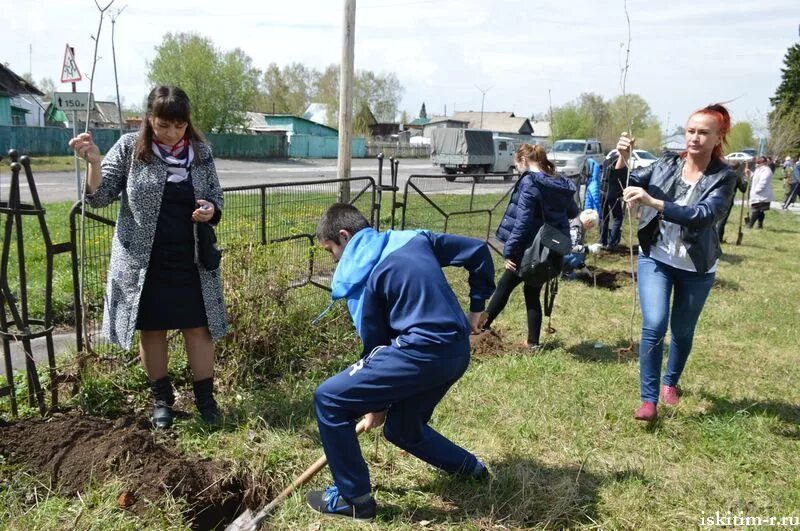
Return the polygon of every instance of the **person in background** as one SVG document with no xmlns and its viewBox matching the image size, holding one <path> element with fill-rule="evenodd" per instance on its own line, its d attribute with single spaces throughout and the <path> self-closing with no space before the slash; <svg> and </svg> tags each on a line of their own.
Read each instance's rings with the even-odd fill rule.
<svg viewBox="0 0 800 531">
<path fill-rule="evenodd" d="M 727 214 L 736 185 L 737 176 L 724 161 L 722 148 L 730 128 L 730 116 L 725 106 L 714 104 L 698 110 L 689 117 L 685 128 L 686 150 L 680 154 L 666 152 L 653 165 L 631 171 L 630 185 L 623 190 L 623 197 L 627 204 L 641 208 L 638 230 L 639 251 L 638 262 L 638 285 L 642 315 L 642 330 L 639 352 L 641 405 L 634 414 L 636 420 L 651 421 L 656 420 L 664 342 L 668 326 L 671 330 L 669 356 L 661 390 L 665 405 L 674 406 L 679 402 L 678 384 L 692 348 L 695 329 L 714 281 L 721 253 L 716 225 Z M 614 170 L 617 175 L 624 174 L 635 141 L 623 133 L 617 145 L 620 155 Z"/>
<path fill-rule="evenodd" d="M 518 149 L 515 160 L 517 168 L 521 175 L 513 190 L 506 210 L 496 233 L 497 238 L 504 244 L 505 269 L 486 311 L 484 326 L 487 330 L 505 307 L 513 290 L 524 282 L 516 272 L 525 252 L 532 243 L 537 233 L 545 222 L 567 235 L 569 231 L 569 220 L 579 215 L 578 207 L 574 200 L 575 186 L 568 178 L 556 174 L 554 164 L 548 160 L 545 150 L 540 146 L 522 144 Z M 542 309 L 540 298 L 542 287 L 524 283 L 524 293 L 527 316 L 527 337 L 525 345 L 532 353 L 541 350 L 540 340 Z"/>
<path fill-rule="evenodd" d="M 599 252 L 599 247 L 585 245 L 585 233 L 598 225 L 599 217 L 597 211 L 590 209 L 586 209 L 580 213 L 578 217 L 570 220 L 570 235 L 572 247 L 571 253 L 564 256 L 563 260 L 562 277 L 566 280 L 574 280 L 577 276 L 576 272 L 581 269 L 583 273 L 589 273 L 585 268 L 585 261 L 587 253 L 594 253 Z"/>
<path fill-rule="evenodd" d="M 616 249 L 620 244 L 625 210 L 622 198 L 622 191 L 625 185 L 626 175 L 612 172 L 619 157 L 618 153 L 612 152 L 605 161 L 603 166 L 602 189 L 602 208 L 600 212 L 600 246 L 605 249 Z"/>
<path fill-rule="evenodd" d="M 765 157 L 761 156 L 756 159 L 756 168 L 754 172 L 746 171 L 747 175 L 751 176 L 750 205 L 750 214 L 747 228 L 754 228 L 763 229 L 763 224 L 765 217 L 765 212 L 770 209 L 771 202 L 774 198 L 772 186 L 772 181 L 773 173 Z"/>
<path fill-rule="evenodd" d="M 745 171 L 746 167 L 736 160 L 730 163 L 731 169 L 737 174 L 737 189 L 743 193 L 745 193 L 747 189 L 747 182 L 745 179 Z M 731 204 L 725 217 L 719 222 L 718 229 L 720 243 L 726 243 L 724 237 L 726 225 L 735 200 L 735 192 L 731 199 Z"/>
<path fill-rule="evenodd" d="M 790 182 L 791 186 L 789 193 L 782 207 L 783 210 L 786 210 L 792 204 L 793 204 L 796 198 L 800 193 L 800 158 L 799 158 L 793 169 Z"/>
<path fill-rule="evenodd" d="M 208 271 L 197 258 L 196 223 L 218 224 L 222 216 L 223 197 L 210 147 L 192 122 L 190 101 L 184 90 L 174 86 L 158 86 L 150 92 L 140 132 L 123 135 L 103 158 L 89 133 L 81 134 L 69 141 L 70 147 L 89 164 L 86 188 L 86 202 L 96 209 L 119 199 L 121 203 L 113 238 L 105 298 L 103 333 L 114 343 L 128 350 L 133 346 L 135 331 L 139 331 L 139 354 L 149 379 L 154 402 L 152 420 L 157 429 L 172 426 L 174 395 L 168 372 L 167 330 L 178 329 L 182 332 L 193 377 L 195 403 L 203 420 L 212 424 L 220 423 L 221 416 L 213 394 L 214 342 L 225 335 L 227 323 L 219 268 Z"/>
</svg>

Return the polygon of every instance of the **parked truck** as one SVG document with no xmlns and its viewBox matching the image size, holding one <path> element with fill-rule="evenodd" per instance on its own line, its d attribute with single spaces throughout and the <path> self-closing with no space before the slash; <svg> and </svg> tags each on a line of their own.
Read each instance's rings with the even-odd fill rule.
<svg viewBox="0 0 800 531">
<path fill-rule="evenodd" d="M 486 174 L 493 173 L 505 174 L 504 180 L 511 181 L 515 172 L 514 161 L 515 147 L 513 139 L 493 136 L 492 132 L 487 130 L 446 128 L 433 129 L 431 136 L 431 160 L 433 164 L 441 167 L 448 181 L 454 181 L 457 173 L 470 174 L 475 174 L 475 182 L 482 182 Z"/>
</svg>

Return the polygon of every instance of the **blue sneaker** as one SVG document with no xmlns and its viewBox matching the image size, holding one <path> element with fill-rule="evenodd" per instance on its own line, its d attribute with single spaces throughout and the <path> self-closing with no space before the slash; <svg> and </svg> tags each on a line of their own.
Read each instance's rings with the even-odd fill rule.
<svg viewBox="0 0 800 531">
<path fill-rule="evenodd" d="M 370 497 L 369 500 L 359 504 L 351 504 L 340 494 L 337 486 L 333 485 L 322 491 L 312 491 L 307 494 L 306 500 L 309 507 L 318 512 L 327 515 L 346 517 L 362 521 L 371 521 L 375 517 L 376 511 L 376 504 L 374 498 Z"/>
</svg>

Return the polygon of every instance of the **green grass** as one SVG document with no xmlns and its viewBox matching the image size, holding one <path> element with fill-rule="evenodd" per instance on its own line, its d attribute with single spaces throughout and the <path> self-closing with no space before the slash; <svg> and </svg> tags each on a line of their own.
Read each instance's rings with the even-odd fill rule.
<svg viewBox="0 0 800 531">
<path fill-rule="evenodd" d="M 74 170 L 74 163 L 75 157 L 71 155 L 67 155 L 65 156 L 31 156 L 31 165 L 34 172 L 65 172 Z"/>
<path fill-rule="evenodd" d="M 697 528 L 701 518 L 715 515 L 800 516 L 800 367 L 797 362 L 797 324 L 800 319 L 800 297 L 796 251 L 800 245 L 800 216 L 769 211 L 762 230 L 745 230 L 743 246 L 726 246 L 715 284 L 698 326 L 694 348 L 681 383 L 684 393 L 681 404 L 649 428 L 631 419 L 638 402 L 638 362 L 614 350 L 629 343 L 632 282 L 613 292 L 576 283 L 562 283 L 553 318 L 554 335 L 542 334 L 548 346 L 540 356 L 525 355 L 514 346 L 525 338 L 525 317 L 521 291 L 516 292 L 496 324 L 507 349 L 476 360 L 435 411 L 432 423 L 438 430 L 486 460 L 496 476 L 486 485 L 464 484 L 443 475 L 391 445 L 374 432 L 361 438 L 380 506 L 376 529 L 472 529 L 575 528 L 678 529 Z M 321 454 L 311 403 L 313 387 L 353 359 L 358 351 L 350 345 L 343 351 L 298 365 L 276 378 L 223 387 L 218 397 L 233 423 L 211 434 L 194 420 L 180 420 L 175 429 L 177 444 L 188 454 L 227 460 L 266 500 Z M 140 518 L 116 510 L 113 485 L 93 485 L 79 498 L 65 498 L 31 474 L 0 462 L 0 504 L 9 509 L 0 513 L 0 526 L 18 529 L 79 527 L 103 529 L 186 528 L 178 502 L 168 499 Z M 89 397 L 95 413 L 110 412 L 104 400 L 130 400 L 123 407 L 144 412 L 147 401 L 140 368 L 135 366 L 108 376 L 94 375 Z M 343 522 L 317 517 L 304 506 L 302 489 L 268 520 L 277 529 L 362 529 Z M 338 342 L 353 341 L 349 323 L 339 313 L 319 325 Z M 588 265 L 621 272 L 629 267 L 626 256 L 602 256 Z M 466 295 L 466 278 L 461 270 L 447 272 L 463 302 Z M 318 330 L 307 326 L 295 343 L 309 349 Z M 186 390 L 185 360 L 175 357 L 172 371 L 183 375 L 178 386 Z M 414 226 L 441 221 L 419 209 Z M 461 209 L 463 198 L 442 198 L 449 210 Z M 740 212 L 735 206 L 727 232 L 735 235 Z M 326 470 L 308 488 L 326 486 L 331 480 Z M 638 341 L 640 318 L 636 313 L 633 338 Z M 485 230 L 472 221 L 463 230 Z"/>
<path fill-rule="evenodd" d="M 42 318 L 44 311 L 45 291 L 46 249 L 37 216 L 23 216 L 24 251 L 25 255 L 27 286 L 30 314 L 32 318 Z M 70 252 L 54 256 L 53 289 L 53 319 L 57 327 L 74 324 L 71 261 Z M 72 206 L 71 202 L 60 202 L 43 205 L 46 211 L 45 216 L 51 241 L 54 245 L 69 242 L 69 212 Z M 19 299 L 20 293 L 18 260 L 18 251 L 16 243 L 16 231 L 9 249 L 9 283 L 13 294 Z"/>
</svg>

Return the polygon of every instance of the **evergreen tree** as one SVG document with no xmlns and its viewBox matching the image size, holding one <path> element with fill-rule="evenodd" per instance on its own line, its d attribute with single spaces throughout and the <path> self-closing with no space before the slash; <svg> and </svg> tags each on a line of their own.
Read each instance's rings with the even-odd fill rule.
<svg viewBox="0 0 800 531">
<path fill-rule="evenodd" d="M 419 114 L 419 118 L 422 119 L 427 119 L 427 115 L 425 103 L 423 101 Z"/>
<path fill-rule="evenodd" d="M 782 70 L 782 79 L 771 102 L 774 107 L 769 116 L 769 128 L 770 132 L 769 151 L 779 156 L 787 155 L 796 156 L 800 150 L 800 109 L 798 105 L 800 101 L 800 44 L 795 44 L 788 49 L 784 59 L 785 66 Z"/>
<path fill-rule="evenodd" d="M 780 84 L 776 91 L 775 95 L 771 100 L 772 105 L 776 108 L 786 107 L 787 108 L 794 108 L 800 100 L 800 44 L 794 44 L 787 52 L 784 58 L 785 68 L 782 68 L 782 79 Z"/>
</svg>

